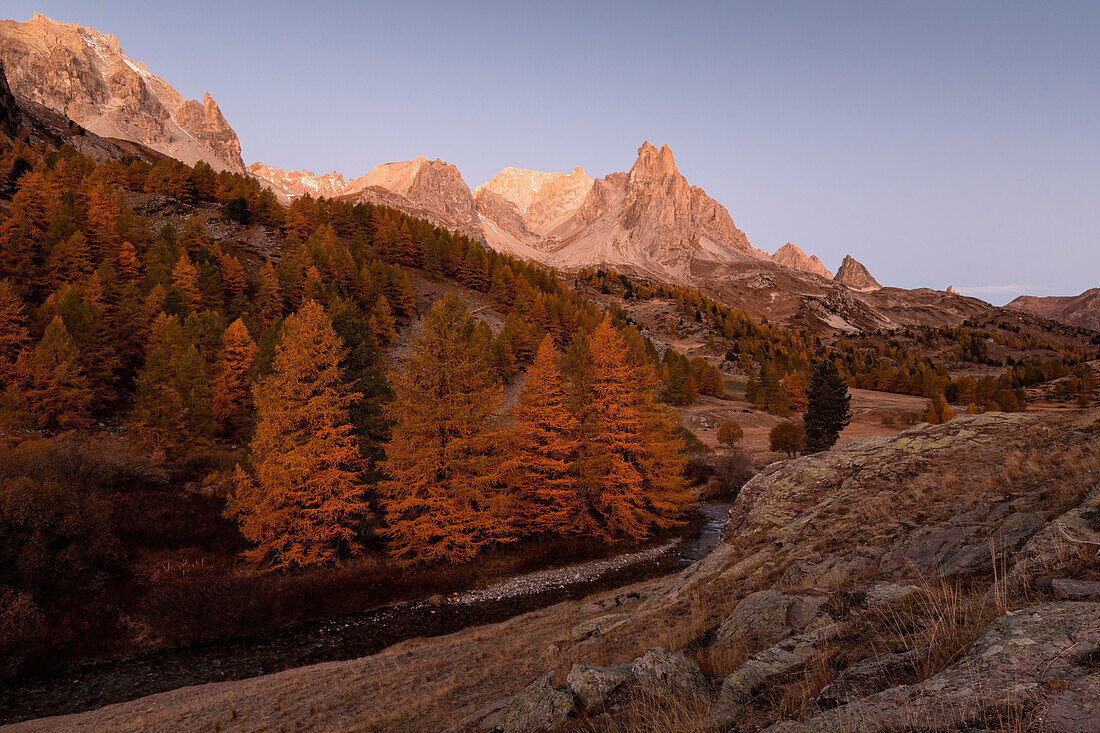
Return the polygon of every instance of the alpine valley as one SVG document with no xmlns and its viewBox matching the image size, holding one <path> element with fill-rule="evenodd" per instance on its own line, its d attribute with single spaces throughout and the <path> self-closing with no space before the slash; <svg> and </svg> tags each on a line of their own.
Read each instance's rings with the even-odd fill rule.
<svg viewBox="0 0 1100 733">
<path fill-rule="evenodd" d="M 1100 290 L 1069 297 L 1020 296 L 1003 308 L 948 290 L 886 286 L 851 254 L 829 263 L 792 242 L 754 246 L 726 207 L 681 175 L 671 148 L 642 141 L 627 172 L 503 170 L 472 189 L 455 164 L 422 156 L 360 171 L 321 173 L 244 162 L 242 142 L 209 93 L 191 100 L 123 51 L 116 36 L 36 14 L 29 21 L 0 20 L 0 726 L 15 731 L 277 730 L 511 732 L 560 731 L 900 733 L 1100 731 Z"/>
</svg>

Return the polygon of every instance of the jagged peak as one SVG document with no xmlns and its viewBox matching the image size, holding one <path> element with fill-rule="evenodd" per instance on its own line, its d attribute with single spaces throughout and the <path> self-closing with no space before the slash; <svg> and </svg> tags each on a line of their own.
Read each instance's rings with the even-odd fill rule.
<svg viewBox="0 0 1100 733">
<path fill-rule="evenodd" d="M 632 174 L 636 170 L 643 170 L 661 173 L 678 173 L 673 154 L 667 143 L 659 149 L 647 140 L 637 149 L 637 158 L 631 170 Z"/>
<path fill-rule="evenodd" d="M 869 272 L 865 266 L 849 255 L 845 255 L 841 265 L 838 269 L 834 280 L 853 289 L 863 291 L 878 290 L 882 287 L 878 282 Z"/>
</svg>

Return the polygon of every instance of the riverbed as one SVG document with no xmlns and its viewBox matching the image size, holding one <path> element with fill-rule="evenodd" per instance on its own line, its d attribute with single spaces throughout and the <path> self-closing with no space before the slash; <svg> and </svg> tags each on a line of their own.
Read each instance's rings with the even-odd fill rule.
<svg viewBox="0 0 1100 733">
<path fill-rule="evenodd" d="M 534 572 L 452 595 L 441 600 L 408 602 L 349 616 L 250 637 L 212 642 L 179 649 L 160 651 L 124 661 L 92 665 L 64 673 L 18 678 L 0 687 L 0 724 L 84 711 L 190 685 L 248 678 L 322 662 L 347 660 L 369 655 L 408 638 L 448 634 L 470 626 L 492 623 L 553 604 L 678 571 L 707 555 L 717 544 L 731 504 L 727 501 L 712 501 L 700 505 L 699 532 L 648 549 L 584 563 Z"/>
</svg>

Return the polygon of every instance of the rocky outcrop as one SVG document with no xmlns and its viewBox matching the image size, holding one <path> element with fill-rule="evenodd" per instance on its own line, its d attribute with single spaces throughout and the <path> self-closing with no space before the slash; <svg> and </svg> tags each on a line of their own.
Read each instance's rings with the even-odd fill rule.
<svg viewBox="0 0 1100 733">
<path fill-rule="evenodd" d="M 633 679 L 642 693 L 652 697 L 689 701 L 706 701 L 710 696 L 710 688 L 697 663 L 676 652 L 671 652 L 659 647 L 654 647 L 641 657 L 635 660 L 631 667 Z"/>
<path fill-rule="evenodd" d="M 208 93 L 201 102 L 186 99 L 171 86 L 122 52 L 116 37 L 89 28 L 55 21 L 37 13 L 28 22 L 0 21 L 0 53 L 13 94 L 20 100 L 42 105 L 72 120 L 101 137 L 131 141 L 188 163 L 205 161 L 217 170 L 244 172 L 239 140 Z"/>
<path fill-rule="evenodd" d="M 566 681 L 585 711 L 591 713 L 603 710 L 614 693 L 632 678 L 632 666 L 625 664 L 617 664 L 605 667 L 583 664 L 577 664 L 572 667 Z"/>
<path fill-rule="evenodd" d="M 772 259 L 780 265 L 800 271 L 817 275 L 832 280 L 833 275 L 816 255 L 808 256 L 798 247 L 788 242 L 771 255 Z"/>
<path fill-rule="evenodd" d="M 1095 661 L 1100 655 L 1100 603 L 1052 603 L 1025 609 L 999 617 L 958 663 L 919 684 L 898 686 L 854 701 L 801 722 L 785 722 L 768 728 L 769 733 L 822 733 L 826 731 L 857 733 L 891 730 L 959 730 L 991 721 L 1013 730 L 1012 720 L 1023 722 L 1026 708 L 1041 709 L 1041 729 L 1053 733 L 1075 733 L 1100 730 L 1100 672 Z"/>
<path fill-rule="evenodd" d="M 555 688 L 552 684 L 554 674 L 550 673 L 534 682 L 513 698 L 505 710 L 499 730 L 503 733 L 533 733 L 537 731 L 550 731 L 558 729 L 568 720 L 576 705 L 574 694 L 569 688 Z"/>
<path fill-rule="evenodd" d="M 836 281 L 854 290 L 864 292 L 878 290 L 882 287 L 870 274 L 866 267 L 847 254 L 833 279 Z"/>
<path fill-rule="evenodd" d="M 128 155 L 150 162 L 160 159 L 161 155 L 145 147 L 128 141 L 106 139 L 88 131 L 63 115 L 34 102 L 17 99 L 9 87 L 2 62 L 0 62 L 0 134 L 10 140 L 18 137 L 24 142 L 57 148 L 63 145 L 69 145 L 82 154 L 99 161 L 120 160 Z"/>
<path fill-rule="evenodd" d="M 768 589 L 751 594 L 742 600 L 716 631 L 718 644 L 736 639 L 743 642 L 750 648 L 772 645 L 805 628 L 817 617 L 819 608 L 828 600 L 824 596 L 791 596 L 773 589 Z"/>
<path fill-rule="evenodd" d="M 1068 325 L 1085 327 L 1100 332 L 1100 288 L 1092 288 L 1076 296 L 1048 296 L 1044 297 L 1027 295 L 1021 295 L 1006 305 L 1008 309 L 1025 311 L 1046 318 L 1059 321 Z"/>
</svg>

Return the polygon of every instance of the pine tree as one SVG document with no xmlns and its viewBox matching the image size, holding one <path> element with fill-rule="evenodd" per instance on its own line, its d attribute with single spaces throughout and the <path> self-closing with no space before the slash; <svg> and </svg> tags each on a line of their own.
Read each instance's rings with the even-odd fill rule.
<svg viewBox="0 0 1100 733">
<path fill-rule="evenodd" d="M 238 519 L 242 534 L 255 546 L 245 553 L 250 559 L 270 561 L 276 568 L 304 567 L 331 564 L 344 555 L 358 555 L 361 551 L 355 527 L 368 513 L 359 473 L 361 460 L 349 416 L 349 407 L 360 397 L 346 386 L 340 366 L 345 350 L 320 305 L 309 300 L 296 313 L 287 318 L 276 352 L 273 371 L 255 386 L 256 431 L 249 448 L 249 473 L 238 465 L 235 490 L 228 499 L 227 515 Z"/>
<path fill-rule="evenodd" d="M 39 427 L 82 428 L 89 424 L 89 411 L 92 395 L 89 382 L 82 372 L 78 349 L 59 316 L 55 316 L 47 327 L 41 340 L 32 349 L 23 351 L 17 363 L 16 370 L 26 402 L 34 414 Z"/>
<path fill-rule="evenodd" d="M 847 386 L 841 378 L 835 363 L 830 359 L 823 359 L 814 364 L 807 396 L 807 407 L 804 418 L 805 428 L 804 452 L 811 453 L 828 450 L 837 442 L 840 432 L 851 421 L 850 398 Z"/>
<path fill-rule="evenodd" d="M 592 335 L 589 348 L 592 368 L 591 405 L 584 427 L 584 441 L 579 466 L 583 509 L 579 519 L 581 531 L 613 541 L 646 539 L 654 529 L 675 525 L 691 500 L 682 477 L 682 445 L 675 431 L 676 425 L 673 413 L 655 402 L 658 383 L 649 363 L 632 361 L 629 347 L 613 326 L 608 314 Z"/>
<path fill-rule="evenodd" d="M 134 405 L 130 417 L 132 438 L 138 444 L 157 453 L 175 455 L 192 448 L 208 444 L 215 428 L 211 410 L 212 395 L 204 361 L 195 344 L 185 336 L 184 329 L 178 318 L 161 314 L 154 322 L 144 367 L 136 379 Z"/>
<path fill-rule="evenodd" d="M 508 507 L 498 484 L 499 460 L 494 454 L 501 432 L 490 424 L 502 398 L 502 390 L 493 378 L 476 322 L 456 296 L 451 293 L 435 304 L 424 320 L 423 332 L 414 338 L 410 356 L 405 360 L 403 373 L 390 375 L 395 398 L 386 411 L 394 426 L 383 469 L 387 477 L 379 486 L 385 509 L 392 554 L 403 561 L 414 562 L 444 560 L 462 562 L 473 558 L 486 545 L 509 538 Z"/>
<path fill-rule="evenodd" d="M 216 368 L 216 377 L 213 394 L 212 412 L 220 434 L 229 440 L 240 440 L 248 430 L 251 413 L 251 379 L 257 348 L 242 320 L 238 318 L 226 329 L 223 340 L 223 351 Z"/>
<path fill-rule="evenodd" d="M 510 411 L 512 426 L 509 436 L 510 455 L 501 468 L 513 497 L 514 528 L 519 536 L 535 535 L 568 534 L 576 530 L 575 519 L 581 507 L 577 491 L 577 482 L 572 463 L 579 445 L 580 424 L 568 409 L 566 388 L 556 362 L 558 357 L 552 337 L 546 335 L 529 370 L 517 403 Z"/>
</svg>

